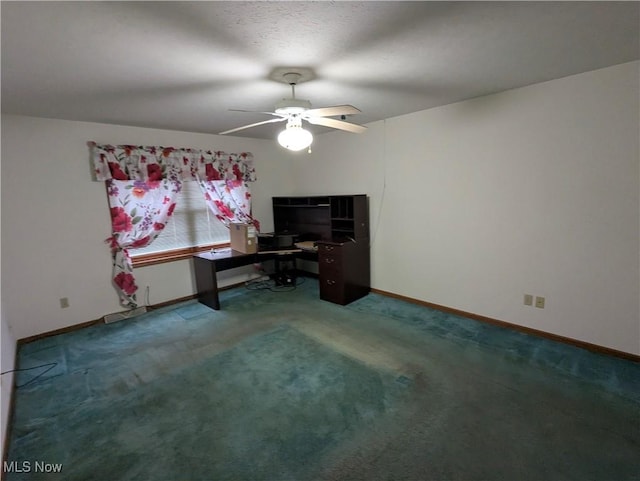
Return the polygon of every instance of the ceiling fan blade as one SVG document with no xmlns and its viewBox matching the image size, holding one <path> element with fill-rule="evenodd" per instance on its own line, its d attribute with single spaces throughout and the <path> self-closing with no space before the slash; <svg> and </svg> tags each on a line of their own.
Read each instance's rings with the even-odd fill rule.
<svg viewBox="0 0 640 481">
<path fill-rule="evenodd" d="M 276 119 L 271 119 L 251 124 L 221 132 L 220 131 L 219 135 L 223 135 L 242 130 L 261 125 L 276 122 L 280 122 L 286 120 L 286 118 L 278 118 Z"/>
<path fill-rule="evenodd" d="M 236 112 L 253 113 L 257 113 L 275 116 L 286 118 L 287 116 L 286 114 L 282 114 L 274 112 L 254 111 L 250 110 L 234 109 L 227 109 L 230 111 Z"/>
<path fill-rule="evenodd" d="M 338 106 L 334 106 L 326 107 L 322 108 L 310 109 L 304 112 L 304 116 L 322 117 L 326 117 L 342 115 L 349 115 L 361 113 L 361 111 L 355 107 L 350 105 L 340 105 Z"/>
<path fill-rule="evenodd" d="M 367 130 L 367 127 L 343 121 L 329 118 L 318 117 L 305 118 L 309 123 L 347 131 L 354 133 L 361 133 Z"/>
</svg>

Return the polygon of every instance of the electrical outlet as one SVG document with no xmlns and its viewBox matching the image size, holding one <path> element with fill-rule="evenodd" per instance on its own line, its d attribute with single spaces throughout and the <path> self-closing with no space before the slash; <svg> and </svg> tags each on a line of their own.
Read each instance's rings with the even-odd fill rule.
<svg viewBox="0 0 640 481">
<path fill-rule="evenodd" d="M 545 306 L 545 298 L 540 296 L 536 296 L 535 302 L 535 306 L 538 308 L 544 308 Z"/>
<path fill-rule="evenodd" d="M 531 306 L 533 305 L 533 296 L 530 294 L 524 294 L 524 305 Z"/>
<path fill-rule="evenodd" d="M 69 306 L 69 301 L 67 297 L 62 297 L 64 298 L 60 298 L 59 303 L 60 301 L 60 307 L 63 308 L 68 308 Z"/>
</svg>

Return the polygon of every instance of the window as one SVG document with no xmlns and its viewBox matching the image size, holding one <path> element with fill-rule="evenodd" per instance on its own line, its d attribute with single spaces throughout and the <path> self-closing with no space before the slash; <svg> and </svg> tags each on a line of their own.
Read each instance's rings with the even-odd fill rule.
<svg viewBox="0 0 640 481">
<path fill-rule="evenodd" d="M 195 252 L 209 249 L 214 245 L 229 245 L 229 229 L 213 215 L 205 203 L 204 196 L 197 182 L 193 181 L 185 181 L 177 198 L 176 207 L 166 226 L 160 234 L 149 246 L 131 251 L 133 265 L 137 267 L 161 262 L 165 262 L 189 257 Z"/>
</svg>

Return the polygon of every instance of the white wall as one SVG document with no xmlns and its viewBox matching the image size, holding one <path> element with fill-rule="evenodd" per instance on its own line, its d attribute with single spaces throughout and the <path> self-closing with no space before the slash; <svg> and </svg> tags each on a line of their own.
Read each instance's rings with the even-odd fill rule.
<svg viewBox="0 0 640 481">
<path fill-rule="evenodd" d="M 371 197 L 372 287 L 640 355 L 640 278 L 639 62 L 633 62 L 370 124 L 368 133 L 357 135 L 335 132 L 316 137 L 312 154 L 284 153 L 275 142 L 66 121 L 2 116 L 2 295 L 6 318 L 17 339 L 94 319 L 121 309 L 110 284 L 110 256 L 103 241 L 110 233 L 104 185 L 90 181 L 87 142 L 188 146 L 234 151 L 253 150 L 259 179 L 253 187 L 255 212 L 267 231 L 272 230 L 271 195 L 365 193 Z M 151 304 L 195 293 L 189 260 L 138 269 L 139 286 L 150 286 Z M 522 305 L 523 293 L 546 296 L 545 310 Z M 71 306 L 63 311 L 58 304 L 59 297 L 69 297 Z M 27 176 L 37 166 L 46 182 Z M 62 179 L 69 179 L 71 188 L 60 189 Z"/>
<path fill-rule="evenodd" d="M 639 90 L 640 62 L 633 62 L 373 123 L 364 135 L 333 133 L 317 138 L 313 153 L 296 161 L 296 192 L 369 193 L 372 237 L 372 283 L 375 288 L 640 355 L 640 255 Z M 524 293 L 547 297 L 544 310 L 522 305 Z"/>
<path fill-rule="evenodd" d="M 2 311 L 4 310 L 0 305 L 0 337 L 1 357 L 0 362 L 1 372 L 12 371 L 15 367 L 16 340 L 8 325 Z M 10 372 L 0 377 L 0 392 L 1 400 L 0 423 L 0 453 L 4 454 L 4 444 L 6 437 L 9 418 L 14 373 Z"/>
<path fill-rule="evenodd" d="M 115 144 L 161 145 L 229 151 L 253 151 L 258 179 L 252 186 L 255 216 L 263 221 L 265 229 L 272 229 L 271 196 L 291 191 L 289 160 L 273 141 L 259 140 L 101 124 L 3 115 L 2 120 L 2 295 L 5 318 L 17 339 L 100 318 L 106 314 L 121 311 L 117 296 L 111 285 L 111 260 L 108 248 L 104 241 L 110 234 L 110 223 L 104 183 L 92 181 L 87 141 Z M 139 302 L 143 301 L 145 287 L 150 286 L 150 302 L 154 304 L 194 294 L 195 290 L 191 260 L 136 269 L 139 291 Z M 58 304 L 61 297 L 69 297 L 70 307 L 62 310 Z M 234 281 L 225 273 L 228 283 Z"/>
</svg>

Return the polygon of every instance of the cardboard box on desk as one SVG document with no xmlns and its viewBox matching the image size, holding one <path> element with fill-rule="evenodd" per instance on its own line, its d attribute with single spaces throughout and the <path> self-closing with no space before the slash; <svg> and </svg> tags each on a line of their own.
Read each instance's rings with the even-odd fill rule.
<svg viewBox="0 0 640 481">
<path fill-rule="evenodd" d="M 230 239 L 231 249 L 244 253 L 257 253 L 257 233 L 254 225 L 239 223 L 230 223 Z"/>
</svg>

